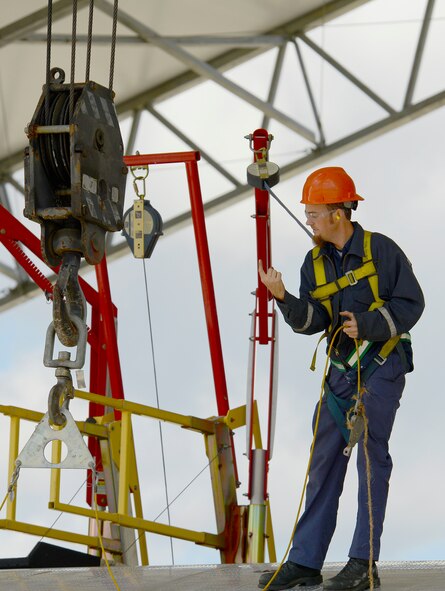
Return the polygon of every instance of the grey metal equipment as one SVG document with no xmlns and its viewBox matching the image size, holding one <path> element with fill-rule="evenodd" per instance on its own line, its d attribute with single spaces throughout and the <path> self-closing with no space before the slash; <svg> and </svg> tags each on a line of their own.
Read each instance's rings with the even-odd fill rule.
<svg viewBox="0 0 445 591">
<path fill-rule="evenodd" d="M 44 259 L 52 267 L 59 267 L 56 284 L 52 287 L 53 319 L 47 330 L 44 355 L 44 366 L 55 368 L 57 383 L 51 388 L 48 399 L 48 411 L 20 455 L 21 466 L 91 468 L 95 463 L 67 409 L 74 394 L 71 369 L 82 369 L 85 361 L 87 337 L 86 312 L 86 301 L 79 283 L 78 273 L 82 257 L 91 265 L 98 265 L 105 255 L 106 233 L 121 230 L 123 226 L 123 211 L 127 170 L 123 158 L 123 143 L 113 100 L 114 94 L 112 89 L 117 16 L 117 0 L 114 5 L 110 74 L 109 89 L 89 79 L 94 1 L 90 0 L 87 64 L 85 82 L 75 83 L 75 66 L 77 11 L 77 1 L 73 0 L 73 26 L 71 56 L 71 80 L 65 85 L 65 73 L 60 67 L 50 68 L 51 46 L 52 2 L 48 2 L 48 22 L 46 82 L 31 121 L 25 129 L 30 144 L 25 151 L 25 204 L 24 215 L 41 225 L 41 248 Z M 69 448 L 67 461 L 54 465 L 40 457 L 47 442 L 60 439 Z M 70 351 L 59 351 L 57 360 L 54 355 L 56 335 L 63 346 L 77 348 L 76 358 L 72 361 Z"/>
<path fill-rule="evenodd" d="M 51 425 L 48 413 L 46 413 L 35 429 L 33 434 L 20 453 L 16 461 L 16 466 L 20 468 L 49 468 L 94 469 L 94 461 L 92 456 L 80 433 L 74 420 L 66 407 L 62 407 L 61 412 L 65 419 L 65 426 L 60 430 L 55 430 Z M 46 448 L 54 441 L 60 441 L 66 445 L 66 457 L 62 458 L 58 461 L 52 462 L 46 458 L 51 450 Z"/>
<path fill-rule="evenodd" d="M 348 457 L 351 455 L 353 447 L 357 444 L 361 437 L 365 429 L 365 420 L 362 414 L 354 411 L 352 415 L 349 420 L 350 437 L 349 438 L 348 444 L 343 451 L 343 455 Z"/>
<path fill-rule="evenodd" d="M 123 144 L 111 90 L 91 81 L 74 85 L 74 113 L 70 120 L 70 84 L 64 84 L 66 74 L 59 68 L 52 68 L 49 86 L 45 87 L 32 119 L 26 129 L 29 145 L 25 152 L 25 216 L 41 225 L 41 242 L 43 256 L 48 264 L 55 267 L 62 262 L 65 253 L 75 252 L 84 257 L 89 264 L 98 264 L 104 255 L 106 231 L 120 231 L 123 226 L 123 210 L 127 169 L 123 161 Z M 46 100 L 50 106 L 46 114 Z"/>
<path fill-rule="evenodd" d="M 266 190 L 266 182 L 269 187 L 272 187 L 278 183 L 280 179 L 280 168 L 274 163 L 268 161 L 268 153 L 273 136 L 269 133 L 269 138 L 266 147 L 259 150 L 255 150 L 253 144 L 253 134 L 250 134 L 244 137 L 249 140 L 249 146 L 254 154 L 254 162 L 247 167 L 247 180 L 248 184 L 257 189 Z"/>
<path fill-rule="evenodd" d="M 134 200 L 133 206 L 126 211 L 124 217 L 124 221 L 123 234 L 126 239 L 129 246 L 136 258 L 150 258 L 158 239 L 162 235 L 163 223 L 160 213 L 150 204 L 150 201 L 145 199 L 146 193 L 146 180 L 149 172 L 148 165 L 144 167 L 130 167 L 130 171 L 133 176 L 133 187 L 138 199 Z M 137 173 L 138 170 L 142 172 Z"/>
</svg>

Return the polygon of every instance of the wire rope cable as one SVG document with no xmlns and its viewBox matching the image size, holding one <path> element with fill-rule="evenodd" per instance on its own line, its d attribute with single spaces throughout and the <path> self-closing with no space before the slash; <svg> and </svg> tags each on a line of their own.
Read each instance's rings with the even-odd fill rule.
<svg viewBox="0 0 445 591">
<path fill-rule="evenodd" d="M 226 446 L 221 446 L 221 447 L 212 459 L 208 461 L 204 467 L 196 474 L 170 502 L 168 508 L 167 506 L 151 521 L 155 522 L 163 515 L 172 504 L 178 500 L 193 483 L 197 480 L 200 475 L 210 467 L 215 460 L 219 458 L 220 454 L 228 447 Z M 142 534 L 141 534 L 123 551 L 126 552 L 139 540 Z"/>
<path fill-rule="evenodd" d="M 77 24 L 77 0 L 73 0 L 72 27 L 71 55 L 71 74 L 70 79 L 69 102 L 69 116 L 71 121 L 73 117 L 74 107 L 74 94 L 75 72 L 76 48 Z"/>
<path fill-rule="evenodd" d="M 284 209 L 298 224 L 312 240 L 313 236 L 313 235 L 301 221 L 290 211 L 287 207 L 277 196 L 272 190 L 267 183 L 266 181 L 264 184 L 265 188 L 268 192 Z"/>
<path fill-rule="evenodd" d="M 112 31 L 111 48 L 110 64 L 109 83 L 109 90 L 112 91 L 113 87 L 114 76 L 115 58 L 116 34 L 117 28 L 118 6 L 118 0 L 114 0 L 113 17 Z"/>
<path fill-rule="evenodd" d="M 158 386 L 156 362 L 152 323 L 151 316 L 151 311 L 149 295 L 147 274 L 145 262 L 145 258 L 143 261 L 144 280 L 149 328 L 153 371 L 157 408 L 160 409 L 159 390 Z M 167 475 L 164 444 L 162 423 L 158 420 L 161 451 L 164 484 L 166 505 L 168 521 L 169 526 L 171 525 L 170 504 L 169 500 Z M 171 551 L 172 565 L 175 565 L 173 542 L 173 540 L 170 536 L 170 547 Z"/>
<path fill-rule="evenodd" d="M 51 58 L 52 27 L 52 0 L 48 0 L 47 34 L 47 38 L 46 71 L 46 78 L 45 101 L 45 124 L 49 126 L 49 86 L 50 80 Z"/>
<path fill-rule="evenodd" d="M 91 54 L 92 48 L 93 23 L 94 5 L 94 0 L 89 0 L 89 9 L 88 30 L 87 43 L 86 66 L 85 80 L 87 83 L 90 79 Z"/>
</svg>

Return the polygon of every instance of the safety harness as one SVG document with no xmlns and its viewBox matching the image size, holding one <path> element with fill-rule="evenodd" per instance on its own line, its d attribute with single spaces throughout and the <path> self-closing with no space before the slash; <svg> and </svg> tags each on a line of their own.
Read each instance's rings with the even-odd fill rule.
<svg viewBox="0 0 445 591">
<path fill-rule="evenodd" d="M 363 244 L 364 254 L 361 266 L 356 269 L 347 271 L 343 276 L 331 282 L 327 283 L 323 256 L 320 256 L 320 246 L 314 247 L 312 251 L 312 257 L 316 284 L 317 288 L 310 293 L 311 297 L 319 301 L 326 309 L 331 320 L 328 333 L 332 332 L 333 312 L 331 299 L 333 295 L 346 288 L 355 285 L 360 281 L 367 278 L 372 291 L 374 300 L 369 307 L 369 312 L 383 306 L 384 302 L 379 296 L 378 275 L 372 256 L 371 245 L 371 232 L 364 230 L 364 240 Z M 391 353 L 396 347 L 404 363 L 406 364 L 406 358 L 404 350 L 401 344 L 401 340 L 410 340 L 410 335 L 408 333 L 401 335 L 397 335 L 386 341 L 362 371 L 362 384 L 366 382 L 378 367 L 383 365 Z M 345 416 L 351 407 L 351 400 L 341 399 L 335 395 L 325 382 L 325 390 L 328 408 L 340 429 L 347 443 L 351 433 L 346 427 Z M 358 350 L 352 352 L 344 364 L 331 359 L 331 364 L 341 371 L 345 372 L 357 367 L 357 362 L 364 357 L 374 343 L 366 340 L 360 340 Z"/>
</svg>

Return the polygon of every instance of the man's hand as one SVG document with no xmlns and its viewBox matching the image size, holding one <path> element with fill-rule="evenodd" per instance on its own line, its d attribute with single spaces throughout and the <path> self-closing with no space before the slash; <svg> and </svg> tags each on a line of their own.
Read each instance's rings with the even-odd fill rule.
<svg viewBox="0 0 445 591">
<path fill-rule="evenodd" d="M 281 273 L 277 271 L 272 267 L 269 268 L 266 273 L 263 267 L 262 260 L 259 260 L 259 264 L 258 271 L 260 278 L 262 282 L 268 289 L 273 296 L 278 300 L 283 301 L 285 294 L 285 287 L 281 277 L 282 277 Z"/>
<path fill-rule="evenodd" d="M 340 316 L 348 318 L 343 322 L 343 330 L 350 338 L 357 339 L 358 337 L 358 328 L 356 319 L 353 313 L 348 311 L 340 312 Z"/>
</svg>

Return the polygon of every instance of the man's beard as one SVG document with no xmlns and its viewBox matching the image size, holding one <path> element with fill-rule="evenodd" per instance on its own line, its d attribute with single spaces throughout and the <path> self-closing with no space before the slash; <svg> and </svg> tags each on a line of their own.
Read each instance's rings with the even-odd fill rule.
<svg viewBox="0 0 445 591">
<path fill-rule="evenodd" d="M 314 235 L 312 238 L 312 240 L 315 246 L 317 246 L 321 248 L 325 246 L 326 242 L 320 235 Z"/>
</svg>

